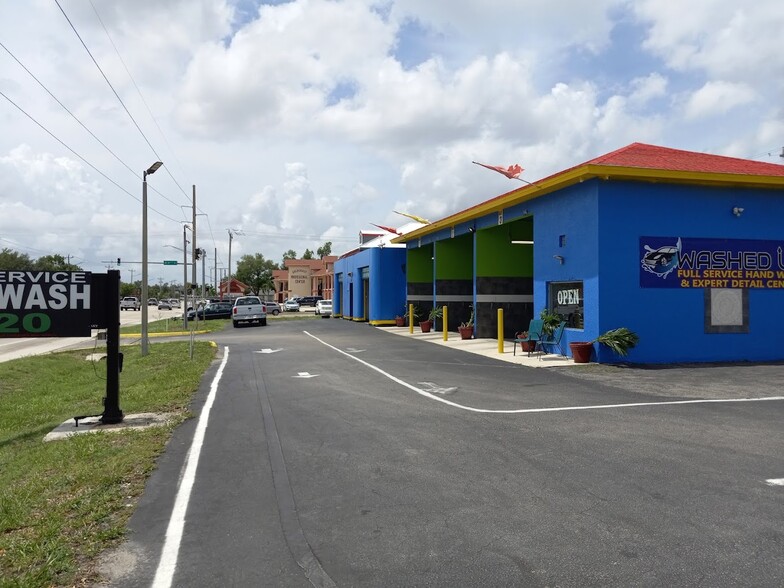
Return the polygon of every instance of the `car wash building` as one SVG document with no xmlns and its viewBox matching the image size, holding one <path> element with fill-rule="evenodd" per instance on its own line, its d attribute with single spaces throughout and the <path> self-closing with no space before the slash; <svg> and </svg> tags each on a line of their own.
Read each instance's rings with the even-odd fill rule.
<svg viewBox="0 0 784 588">
<path fill-rule="evenodd" d="M 625 360 L 641 363 L 758 361 L 784 360 L 784 166 L 635 143 L 489 200 L 393 239 L 406 245 L 406 296 L 425 312 L 434 305 L 449 305 L 449 330 L 454 330 L 475 308 L 475 337 L 496 337 L 499 309 L 503 309 L 503 336 L 511 339 L 546 307 L 567 321 L 563 345 L 568 355 L 568 342 L 592 341 L 608 330 L 626 326 L 641 338 Z M 620 360 L 609 349 L 594 343 L 593 361 L 612 362 Z"/>
<path fill-rule="evenodd" d="M 421 223 L 411 223 L 403 227 L 379 231 L 371 230 L 360 231 L 360 246 L 340 256 L 334 264 L 334 274 L 333 315 L 337 318 L 368 323 L 375 326 L 395 325 L 395 317 L 403 314 L 406 300 L 406 246 L 399 244 L 392 244 L 392 239 L 416 227 L 421 227 Z"/>
</svg>

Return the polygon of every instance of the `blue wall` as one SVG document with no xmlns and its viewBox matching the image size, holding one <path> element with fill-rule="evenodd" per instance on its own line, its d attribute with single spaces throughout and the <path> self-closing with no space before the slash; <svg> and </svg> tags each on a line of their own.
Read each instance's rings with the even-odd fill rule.
<svg viewBox="0 0 784 588">
<path fill-rule="evenodd" d="M 406 256 L 405 248 L 384 247 L 364 249 L 350 256 L 336 261 L 334 266 L 336 289 L 340 280 L 340 292 L 335 296 L 339 301 L 335 307 L 335 314 L 342 314 L 344 319 L 357 320 L 365 320 L 364 300 L 364 283 L 362 277 L 363 269 L 367 269 L 369 288 L 369 311 L 367 319 L 371 324 L 394 324 L 396 316 L 402 314 L 406 298 L 406 276 L 405 272 Z M 353 285 L 353 305 L 349 311 L 350 291 Z"/>
<path fill-rule="evenodd" d="M 739 239 L 784 240 L 784 200 L 777 193 L 758 190 L 623 182 L 602 182 L 599 215 L 600 298 L 599 332 L 625 325 L 640 335 L 640 341 L 627 360 L 648 363 L 704 361 L 759 361 L 784 359 L 784 351 L 776 343 L 782 340 L 784 326 L 784 290 L 749 289 L 749 333 L 706 334 L 704 289 L 640 288 L 639 237 L 646 236 Z M 601 347 L 600 360 L 613 361 L 612 352 Z M 741 217 L 736 217 L 731 212 L 736 205 L 745 209 Z"/>
</svg>

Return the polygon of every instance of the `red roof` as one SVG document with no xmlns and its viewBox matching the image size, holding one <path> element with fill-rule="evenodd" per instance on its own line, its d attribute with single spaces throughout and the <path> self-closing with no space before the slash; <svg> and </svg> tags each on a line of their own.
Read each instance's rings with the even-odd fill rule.
<svg viewBox="0 0 784 588">
<path fill-rule="evenodd" d="M 591 164 L 677 171 L 703 172 L 771 176 L 784 176 L 784 166 L 777 164 L 682 150 L 640 143 L 634 143 L 627 146 L 591 160 L 581 165 L 587 165 Z"/>
</svg>

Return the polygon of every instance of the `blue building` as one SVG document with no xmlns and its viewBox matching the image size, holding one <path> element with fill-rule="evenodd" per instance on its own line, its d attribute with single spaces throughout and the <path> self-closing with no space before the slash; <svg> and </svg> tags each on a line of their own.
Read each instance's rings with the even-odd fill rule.
<svg viewBox="0 0 784 588">
<path fill-rule="evenodd" d="M 389 232 L 363 231 L 360 235 L 360 247 L 341 255 L 334 264 L 333 314 L 337 318 L 369 323 L 374 326 L 395 325 L 395 317 L 403 314 L 406 298 L 406 246 L 392 244 L 391 240 L 395 235 Z"/>
<path fill-rule="evenodd" d="M 563 342 L 592 341 L 608 330 L 626 326 L 641 338 L 626 360 L 639 363 L 760 361 L 784 360 L 784 230 L 784 166 L 635 143 L 492 199 L 398 237 L 393 242 L 406 244 L 406 298 L 426 310 L 434 305 L 448 305 L 451 331 L 475 309 L 475 336 L 496 337 L 498 308 L 504 308 L 504 335 L 510 338 L 546 307 L 568 320 Z M 619 361 L 609 349 L 594 343 L 594 359 L 600 362 Z"/>
</svg>

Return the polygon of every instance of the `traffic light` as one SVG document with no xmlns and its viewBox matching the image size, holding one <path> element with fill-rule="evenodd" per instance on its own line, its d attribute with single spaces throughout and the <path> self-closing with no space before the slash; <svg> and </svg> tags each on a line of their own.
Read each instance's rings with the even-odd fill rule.
<svg viewBox="0 0 784 588">
<path fill-rule="evenodd" d="M 200 259 L 202 250 L 199 248 L 198 247 L 195 251 L 195 259 L 198 260 Z"/>
<path fill-rule="evenodd" d="M 121 265 L 121 258 L 118 257 L 117 260 L 117 264 L 118 266 Z"/>
</svg>

